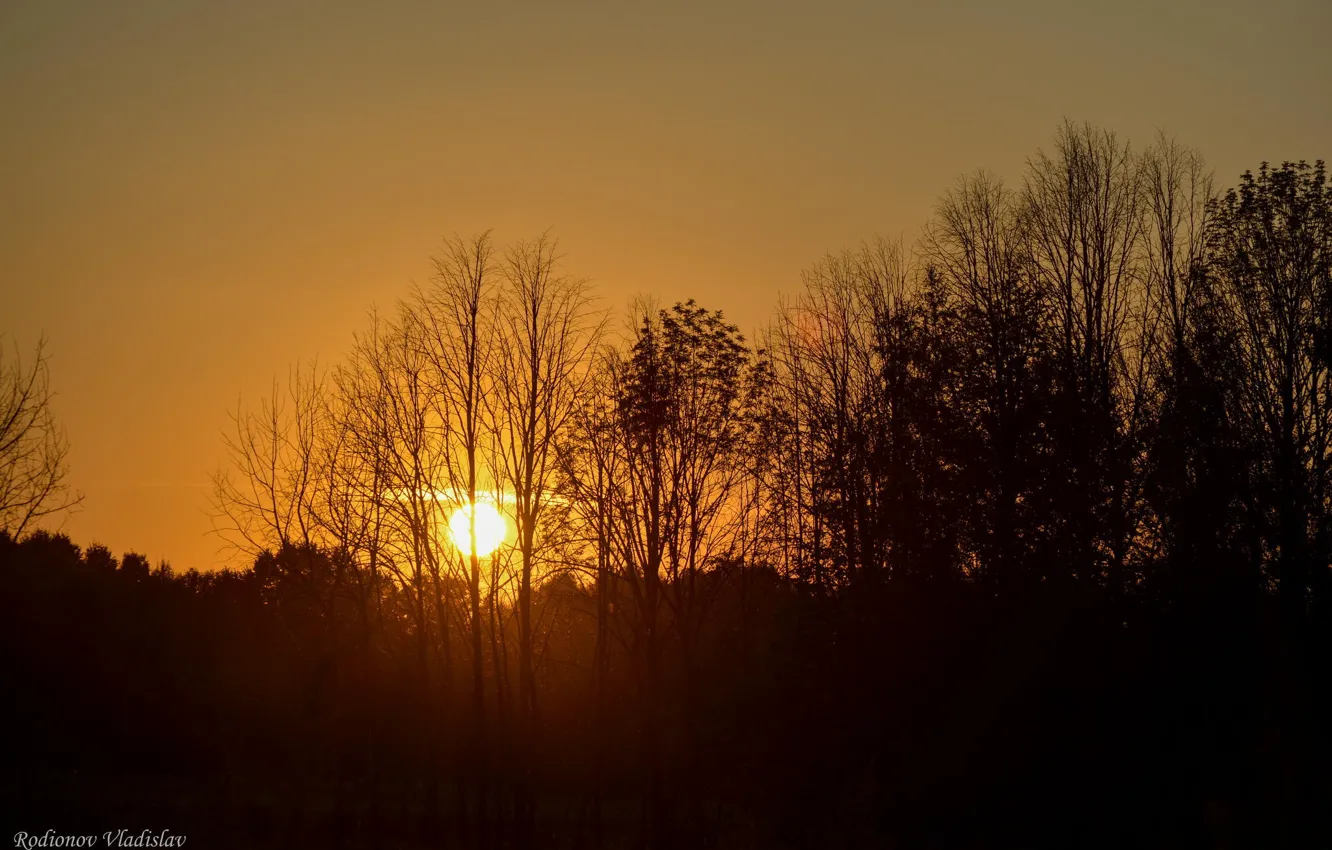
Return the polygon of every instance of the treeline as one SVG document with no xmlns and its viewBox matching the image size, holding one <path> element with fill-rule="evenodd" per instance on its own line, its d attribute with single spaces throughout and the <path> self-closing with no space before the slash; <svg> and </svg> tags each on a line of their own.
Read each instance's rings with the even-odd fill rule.
<svg viewBox="0 0 1332 850">
<path fill-rule="evenodd" d="M 373 321 L 342 364 L 298 371 L 259 408 L 238 410 L 215 493 L 219 529 L 254 561 L 247 572 L 171 577 L 42 535 L 4 543 L 7 584 L 21 588 L 17 630 L 9 642 L 42 706 L 68 697 L 51 676 L 78 657 L 108 680 L 97 723 L 127 723 L 144 749 L 118 755 L 86 731 L 71 765 L 95 751 L 151 771 L 277 772 L 297 783 L 268 834 L 409 836 L 526 846 L 566 843 L 1012 845 L 1056 836 L 1068 844 L 1309 841 L 1332 792 L 1326 774 L 1332 560 L 1332 195 L 1322 163 L 1264 166 L 1219 194 L 1199 154 L 1163 137 L 1142 152 L 1091 126 L 1064 125 L 1012 188 L 984 172 L 961 180 L 942 200 L 914 246 L 877 242 L 819 260 L 756 342 L 697 302 L 636 306 L 617 334 L 546 238 L 499 249 L 487 237 L 447 242 L 431 282 Z M 449 532 L 457 508 L 489 502 L 506 516 L 509 537 L 492 555 Z M 65 714 L 41 708 L 27 758 L 43 762 Z"/>
</svg>

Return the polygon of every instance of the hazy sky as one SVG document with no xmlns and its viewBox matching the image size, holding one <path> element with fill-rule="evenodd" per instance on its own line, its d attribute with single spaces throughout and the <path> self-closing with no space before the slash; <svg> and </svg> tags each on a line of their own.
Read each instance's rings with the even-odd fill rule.
<svg viewBox="0 0 1332 850">
<path fill-rule="evenodd" d="M 1332 4 L 1328 0 L 1244 2 L 1066 2 L 438 3 L 4 0 L 0 7 L 0 331 L 27 348 L 44 332 L 50 344 L 58 410 L 72 442 L 73 484 L 87 494 L 84 509 L 64 526 L 75 539 L 166 558 L 179 568 L 214 566 L 219 541 L 207 535 L 208 475 L 223 460 L 219 435 L 239 397 L 255 399 L 298 359 L 338 360 L 372 304 L 387 305 L 428 273 L 440 236 L 493 228 L 501 241 L 554 228 L 574 273 L 591 277 L 610 306 L 647 292 L 668 303 L 693 296 L 751 331 L 818 256 L 878 234 L 913 239 L 939 194 L 964 173 L 984 166 L 1012 180 L 1064 117 L 1095 122 L 1143 144 L 1161 127 L 1204 152 L 1223 186 L 1263 160 L 1332 158 Z"/>
</svg>

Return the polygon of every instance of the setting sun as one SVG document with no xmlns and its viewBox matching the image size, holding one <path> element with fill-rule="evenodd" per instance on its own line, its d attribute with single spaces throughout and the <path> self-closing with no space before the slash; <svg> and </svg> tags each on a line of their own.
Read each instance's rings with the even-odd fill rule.
<svg viewBox="0 0 1332 850">
<path fill-rule="evenodd" d="M 476 553 L 479 557 L 491 554 L 502 542 L 505 536 L 505 521 L 495 506 L 487 502 L 481 502 L 475 505 L 475 531 Z M 449 527 L 453 543 L 463 555 L 468 556 L 472 554 L 471 540 L 473 507 L 465 505 L 457 508 L 450 518 Z"/>
</svg>

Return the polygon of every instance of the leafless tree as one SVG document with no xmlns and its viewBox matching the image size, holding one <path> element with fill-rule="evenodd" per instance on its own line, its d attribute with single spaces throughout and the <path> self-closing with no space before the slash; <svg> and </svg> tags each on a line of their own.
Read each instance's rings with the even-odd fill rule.
<svg viewBox="0 0 1332 850">
<path fill-rule="evenodd" d="M 285 388 L 275 380 L 268 397 L 261 401 L 256 411 L 239 402 L 232 416 L 232 431 L 222 434 L 229 464 L 213 474 L 212 514 L 215 532 L 233 549 L 252 558 L 266 551 L 276 551 L 287 545 L 316 545 L 323 542 L 310 508 L 322 433 L 327 414 L 323 377 L 315 364 L 306 369 L 298 365 L 291 371 Z"/>
<path fill-rule="evenodd" d="M 456 237 L 445 242 L 429 286 L 417 291 L 410 303 L 421 350 L 430 363 L 429 386 L 433 423 L 443 455 L 435 490 L 446 492 L 454 504 L 476 506 L 487 494 L 498 503 L 502 494 L 501 470 L 495 452 L 495 438 L 487 413 L 487 400 L 493 387 L 498 271 L 489 233 L 467 240 Z M 468 594 L 467 619 L 471 648 L 473 736 L 477 746 L 477 771 L 481 771 L 481 754 L 486 741 L 485 648 L 486 625 L 482 608 L 483 562 L 476 543 L 476 510 L 470 510 L 468 532 L 471 542 L 467 554 L 458 553 Z M 487 791 L 484 777 L 478 772 L 478 821 L 484 830 Z M 494 636 L 496 627 L 492 621 L 490 631 Z M 493 605 L 485 614 L 493 615 Z"/>
<path fill-rule="evenodd" d="M 500 302 L 494 388 L 489 401 L 493 426 L 499 437 L 500 453 L 512 502 L 518 562 L 517 610 L 519 647 L 518 696 L 519 719 L 526 735 L 535 734 L 537 713 L 532 612 L 533 578 L 543 570 L 543 554 L 538 537 L 555 495 L 558 446 L 570 428 L 589 382 L 591 359 L 600 337 L 600 321 L 592 314 L 586 282 L 561 273 L 556 243 L 545 236 L 531 242 L 520 242 L 507 251 L 503 266 L 505 286 Z"/>
<path fill-rule="evenodd" d="M 1162 133 L 1141 157 L 1141 185 L 1146 218 L 1145 243 L 1147 254 L 1147 273 L 1151 279 L 1150 291 L 1157 300 L 1167 332 L 1161 338 L 1173 349 L 1180 349 L 1186 344 L 1191 312 L 1199 306 L 1203 267 L 1211 218 L 1211 202 L 1215 195 L 1212 176 L 1200 154 Z"/>
<path fill-rule="evenodd" d="M 595 721 L 604 730 L 610 717 L 610 663 L 613 639 L 627 649 L 629 639 L 621 628 L 624 619 L 614 617 L 621 579 L 617 530 L 621 527 L 617 519 L 619 486 L 623 483 L 625 458 L 616 407 L 617 368 L 621 354 L 612 347 L 604 344 L 593 355 L 583 393 L 577 398 L 569 429 L 556 446 L 558 453 L 558 491 L 562 499 L 556 509 L 568 522 L 564 543 L 567 561 L 585 564 L 592 576 L 595 605 L 595 632 L 593 652 L 593 680 Z M 595 757 L 599 781 L 610 744 L 605 736 L 597 736 Z M 601 812 L 598 794 L 594 814 L 599 829 Z"/>
<path fill-rule="evenodd" d="M 803 273 L 803 290 L 778 316 L 771 353 L 781 429 L 787 432 L 787 446 L 772 475 L 781 480 L 773 490 L 774 498 L 786 505 L 798 528 L 792 539 L 800 541 L 802 568 L 819 587 L 830 588 L 851 580 L 859 572 L 883 572 L 892 560 L 903 560 L 906 550 L 892 551 L 890 528 L 892 513 L 883 498 L 891 498 L 880 462 L 902 449 L 906 416 L 898 417 L 902 380 L 909 372 L 905 347 L 913 344 L 914 289 L 910 265 L 899 245 L 881 240 L 825 257 Z"/>
<path fill-rule="evenodd" d="M 79 506 L 83 495 L 69 490 L 67 482 L 69 444 L 64 430 L 56 421 L 52 407 L 53 393 L 50 383 L 48 356 L 44 339 L 38 342 L 32 362 L 26 367 L 16 346 L 8 362 L 0 344 L 0 530 L 17 538 L 45 517 Z"/>
<path fill-rule="evenodd" d="M 1023 224 L 1033 274 L 1044 298 L 1048 341 L 1055 359 L 1058 412 L 1052 420 L 1059 430 L 1060 466 L 1068 472 L 1068 493 L 1052 488 L 1052 508 L 1065 516 L 1059 551 L 1049 563 L 1066 563 L 1075 579 L 1126 587 L 1134 583 L 1130 561 L 1143 537 L 1138 533 L 1142 514 L 1141 465 L 1144 428 L 1149 418 L 1151 368 L 1158 311 L 1150 288 L 1155 282 L 1143 266 L 1143 195 L 1137 157 L 1113 133 L 1066 122 L 1057 132 L 1052 153 L 1040 152 L 1029 163 L 1022 199 Z"/>
<path fill-rule="evenodd" d="M 966 421 L 965 464 L 976 499 L 969 522 L 970 553 L 988 581 L 998 584 L 1016 580 L 1026 559 L 1019 550 L 1020 537 L 1035 530 L 1023 511 L 1037 476 L 1033 455 L 1039 440 L 1042 303 L 1028 266 L 1017 196 L 992 175 L 982 172 L 964 179 L 940 201 L 922 239 L 922 250 L 956 319 L 961 343 L 956 367 L 962 372 L 962 388 L 954 402 Z"/>
<path fill-rule="evenodd" d="M 366 554 L 375 571 L 389 577 L 411 620 L 420 692 L 418 720 L 427 755 L 425 783 L 428 811 L 434 813 L 438 798 L 436 790 L 443 732 L 451 726 L 441 708 L 449 707 L 453 672 L 450 633 L 451 613 L 448 573 L 452 555 L 443 533 L 449 504 L 439 489 L 448 457 L 436 411 L 435 362 L 423 344 L 418 317 L 411 304 L 401 303 L 391 321 L 373 317 L 369 333 L 359 337 L 351 355 L 337 373 L 342 418 L 346 418 L 346 450 L 351 456 L 346 482 L 352 486 L 353 511 L 369 513 L 367 519 L 355 518 L 369 532 L 364 539 L 373 548 Z"/>
</svg>

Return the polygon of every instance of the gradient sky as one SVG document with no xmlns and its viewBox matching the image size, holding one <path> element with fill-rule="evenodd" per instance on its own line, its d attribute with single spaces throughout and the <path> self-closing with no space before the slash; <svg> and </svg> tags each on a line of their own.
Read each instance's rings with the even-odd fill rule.
<svg viewBox="0 0 1332 850">
<path fill-rule="evenodd" d="M 220 563 L 207 515 L 208 475 L 223 461 L 219 434 L 239 398 L 257 399 L 297 359 L 338 360 L 372 304 L 387 305 L 429 274 L 429 259 L 443 235 L 493 229 L 501 241 L 554 229 L 573 272 L 592 278 L 607 305 L 619 307 L 641 292 L 667 303 L 693 296 L 751 330 L 768 319 L 778 294 L 798 288 L 800 270 L 821 255 L 879 234 L 913 240 L 938 196 L 962 174 L 984 166 L 1012 180 L 1065 116 L 1109 127 L 1143 145 L 1161 128 L 1203 151 L 1224 186 L 1263 160 L 1332 158 L 1332 2 L 1070 2 L 437 3 L 4 0 L 0 18 L 0 331 L 28 349 L 43 332 L 49 340 L 58 411 L 72 441 L 72 483 L 86 494 L 84 508 L 63 526 L 75 538 L 203 569 Z"/>
</svg>

